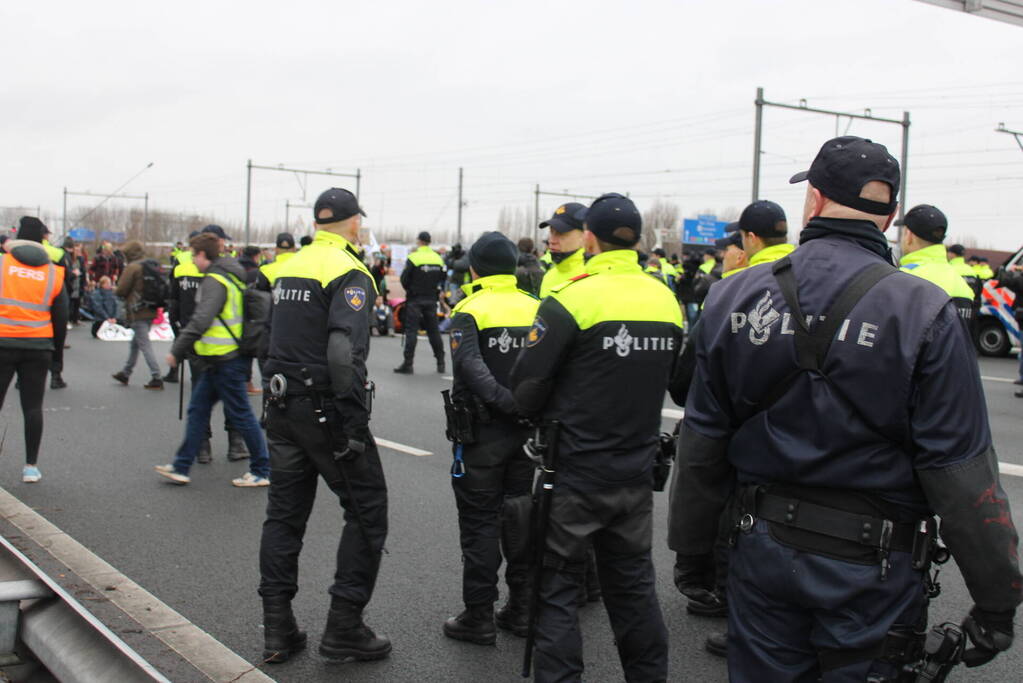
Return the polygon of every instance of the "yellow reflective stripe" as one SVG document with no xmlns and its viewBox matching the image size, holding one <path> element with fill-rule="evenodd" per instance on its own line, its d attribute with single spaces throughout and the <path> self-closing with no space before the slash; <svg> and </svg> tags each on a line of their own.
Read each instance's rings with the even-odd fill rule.
<svg viewBox="0 0 1023 683">
<path fill-rule="evenodd" d="M 205 335 L 199 339 L 201 343 L 213 345 L 236 346 L 234 340 L 229 337 L 225 338 L 213 337 Z"/>
</svg>

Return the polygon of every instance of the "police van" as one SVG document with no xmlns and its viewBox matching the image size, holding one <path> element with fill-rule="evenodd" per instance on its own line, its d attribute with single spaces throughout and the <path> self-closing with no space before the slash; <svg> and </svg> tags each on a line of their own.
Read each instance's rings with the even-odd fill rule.
<svg viewBox="0 0 1023 683">
<path fill-rule="evenodd" d="M 980 353 L 986 356 L 1007 356 L 1014 349 L 1020 349 L 1020 328 L 1013 313 L 1014 293 L 1006 288 L 998 287 L 998 279 L 991 279 L 984 282 L 981 297 L 978 319 L 978 331 L 977 342 Z M 1023 263 L 1023 247 L 1004 263 L 1004 267 Z"/>
</svg>

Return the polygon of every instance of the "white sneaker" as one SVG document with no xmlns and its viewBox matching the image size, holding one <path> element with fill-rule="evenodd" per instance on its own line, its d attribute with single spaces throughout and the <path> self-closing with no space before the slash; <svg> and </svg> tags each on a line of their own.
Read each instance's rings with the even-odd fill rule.
<svg viewBox="0 0 1023 683">
<path fill-rule="evenodd" d="M 35 483 L 41 481 L 41 473 L 37 466 L 27 465 L 23 469 L 23 475 L 22 479 L 24 483 Z"/>
<path fill-rule="evenodd" d="M 179 485 L 185 485 L 190 483 L 190 477 L 186 475 L 178 473 L 171 464 L 167 464 L 163 465 L 156 465 L 154 468 L 157 473 L 166 478 Z"/>
<path fill-rule="evenodd" d="M 270 482 L 268 478 L 262 477 L 255 475 L 250 472 L 246 472 L 243 476 L 232 480 L 231 484 L 237 487 L 264 487 L 269 486 Z"/>
</svg>

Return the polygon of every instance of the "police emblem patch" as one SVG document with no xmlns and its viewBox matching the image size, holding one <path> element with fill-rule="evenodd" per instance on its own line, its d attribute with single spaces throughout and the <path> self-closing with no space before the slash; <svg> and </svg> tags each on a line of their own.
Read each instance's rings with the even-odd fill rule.
<svg viewBox="0 0 1023 683">
<path fill-rule="evenodd" d="M 365 289 L 358 287 L 347 287 L 344 291 L 345 298 L 348 304 L 353 310 L 358 311 L 362 310 L 365 305 L 367 297 Z"/>
<path fill-rule="evenodd" d="M 542 318 L 538 317 L 535 320 L 533 325 L 527 334 L 526 343 L 526 348 L 531 348 L 540 342 L 546 334 L 548 328 L 545 322 Z"/>
<path fill-rule="evenodd" d="M 459 329 L 451 330 L 450 337 L 450 342 L 451 350 L 454 351 L 458 349 L 461 343 L 463 335 L 463 330 Z"/>
</svg>

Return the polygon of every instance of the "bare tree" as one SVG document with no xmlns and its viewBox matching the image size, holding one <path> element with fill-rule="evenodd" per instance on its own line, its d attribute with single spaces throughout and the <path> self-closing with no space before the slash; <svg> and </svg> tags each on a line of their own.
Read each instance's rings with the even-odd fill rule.
<svg viewBox="0 0 1023 683">
<path fill-rule="evenodd" d="M 658 200 L 643 212 L 643 233 L 640 243 L 641 250 L 650 252 L 658 242 L 675 235 L 681 227 L 680 217 L 682 210 L 674 203 L 662 200 Z"/>
</svg>

